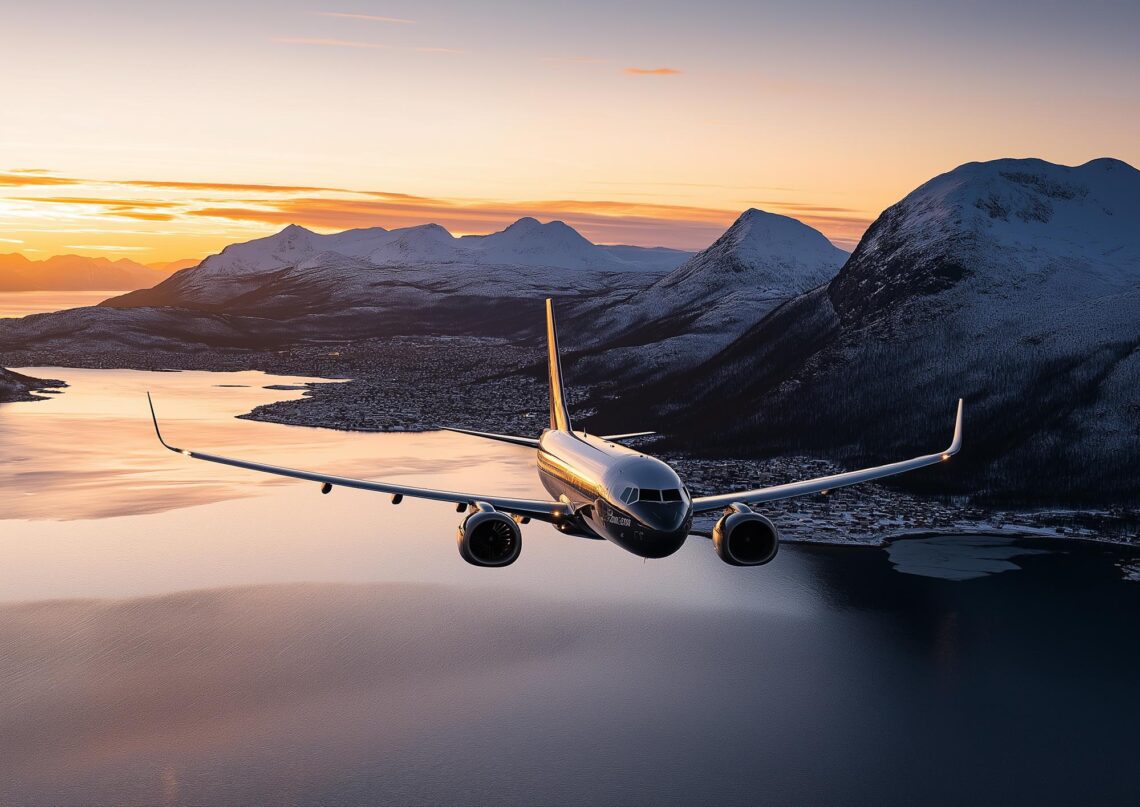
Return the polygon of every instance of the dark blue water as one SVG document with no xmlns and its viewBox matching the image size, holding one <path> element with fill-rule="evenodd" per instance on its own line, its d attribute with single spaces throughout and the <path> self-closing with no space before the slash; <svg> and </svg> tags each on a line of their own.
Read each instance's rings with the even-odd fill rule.
<svg viewBox="0 0 1140 807">
<path fill-rule="evenodd" d="M 785 547 L 770 572 L 711 567 L 701 573 L 735 575 L 720 603 L 685 606 L 673 591 L 667 605 L 585 597 L 577 601 L 482 586 L 402 584 L 287 584 L 211 590 L 138 599 L 49 601 L 0 606 L 0 803 L 782 804 L 1134 804 L 1140 802 L 1140 778 L 1135 767 L 1140 711 L 1137 687 L 1140 585 L 1121 578 L 1122 550 L 1077 544 L 1006 544 L 995 560 L 993 541 L 964 538 L 921 550 Z M 776 578 L 781 592 L 775 599 L 758 596 Z"/>
</svg>

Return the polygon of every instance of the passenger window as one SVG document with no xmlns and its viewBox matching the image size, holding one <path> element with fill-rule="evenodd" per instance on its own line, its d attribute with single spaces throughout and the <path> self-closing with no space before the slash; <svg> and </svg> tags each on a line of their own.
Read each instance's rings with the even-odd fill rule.
<svg viewBox="0 0 1140 807">
<path fill-rule="evenodd" d="M 681 494 L 678 489 L 668 489 L 663 491 L 663 497 L 664 501 L 674 502 L 682 500 Z"/>
<path fill-rule="evenodd" d="M 639 501 L 646 501 L 661 502 L 661 490 L 640 489 Z"/>
</svg>

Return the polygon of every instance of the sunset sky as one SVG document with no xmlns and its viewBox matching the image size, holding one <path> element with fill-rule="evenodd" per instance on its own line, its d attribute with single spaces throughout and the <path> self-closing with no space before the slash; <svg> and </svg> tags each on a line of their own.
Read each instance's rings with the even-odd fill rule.
<svg viewBox="0 0 1140 807">
<path fill-rule="evenodd" d="M 972 160 L 1031 155 L 1070 165 L 1107 155 L 1140 165 L 1140 4 L 1133 2 L 787 2 L 434 2 L 309 0 L 161 2 L 11 1 L 0 12 L 0 250 L 39 258 L 61 253 L 128 257 L 147 262 L 202 256 L 228 243 L 264 235 L 292 222 L 320 230 L 439 222 L 457 234 L 492 231 L 522 215 L 564 219 L 594 241 L 702 248 L 748 206 L 800 217 L 848 248 L 878 212 L 930 177 Z"/>
</svg>

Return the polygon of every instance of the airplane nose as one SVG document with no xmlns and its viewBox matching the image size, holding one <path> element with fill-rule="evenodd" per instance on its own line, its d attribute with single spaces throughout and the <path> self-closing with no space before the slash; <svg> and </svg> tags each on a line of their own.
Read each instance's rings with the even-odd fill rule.
<svg viewBox="0 0 1140 807">
<path fill-rule="evenodd" d="M 657 505 L 647 506 L 642 516 L 642 521 L 653 530 L 661 532 L 674 532 L 681 528 L 686 516 L 686 507 L 682 505 Z"/>
</svg>

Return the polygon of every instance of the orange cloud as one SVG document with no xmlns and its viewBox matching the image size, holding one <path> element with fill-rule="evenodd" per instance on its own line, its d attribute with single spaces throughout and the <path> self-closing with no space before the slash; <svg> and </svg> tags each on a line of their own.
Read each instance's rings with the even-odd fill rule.
<svg viewBox="0 0 1140 807">
<path fill-rule="evenodd" d="M 59 185 L 78 184 L 77 180 L 65 178 L 45 176 L 41 175 L 37 172 L 27 171 L 19 171 L 7 173 L 0 173 L 0 186 L 18 187 L 23 186 L 36 186 Z"/>
<path fill-rule="evenodd" d="M 109 198 L 85 197 L 39 197 L 23 196 L 21 197 L 9 197 L 15 200 L 55 204 L 77 204 L 111 206 L 127 208 L 168 208 L 175 207 L 177 203 L 148 200 L 129 200 Z"/>
<path fill-rule="evenodd" d="M 118 217 L 144 221 L 170 221 L 175 219 L 175 215 L 164 213 L 150 213 L 138 211 L 116 209 L 110 214 Z"/>
<path fill-rule="evenodd" d="M 143 180 L 128 180 L 115 183 L 128 186 L 161 189 L 236 192 L 280 192 L 284 193 L 303 192 L 337 192 L 341 189 L 323 187 L 230 183 L 167 181 Z"/>
<path fill-rule="evenodd" d="M 639 76 L 670 76 L 679 74 L 683 71 L 667 67 L 649 68 L 628 67 L 624 69 L 624 73 L 628 75 Z"/>
<path fill-rule="evenodd" d="M 525 215 L 564 220 L 595 242 L 652 244 L 699 250 L 712 242 L 743 209 L 754 206 L 791 215 L 822 230 L 838 244 L 853 247 L 871 220 L 860 211 L 847 208 L 752 198 L 715 207 L 606 199 L 556 199 L 509 201 L 467 198 L 436 198 L 378 190 L 358 190 L 333 187 L 163 180 L 94 180 L 22 174 L 12 171 L 0 175 L 8 184 L 81 185 L 84 194 L 35 197 L 30 189 L 20 196 L 7 197 L 25 204 L 102 206 L 106 232 L 127 233 L 111 224 L 115 220 L 176 223 L 163 229 L 163 250 L 174 250 L 173 242 L 198 245 L 193 250 L 217 248 L 215 242 L 251 231 L 251 226 L 296 223 L 327 231 L 379 225 L 391 228 L 434 222 L 460 233 L 495 231 Z M 54 212 L 52 228 L 35 232 L 64 232 L 66 227 Z M 90 222 L 92 213 L 74 214 L 77 221 Z M 149 232 L 137 227 L 130 237 L 146 237 Z M 139 188 L 154 190 L 154 197 L 137 193 Z M 208 219 L 227 222 L 230 226 L 209 225 Z M 135 197 L 122 195 L 125 189 L 136 189 Z"/>
<path fill-rule="evenodd" d="M 458 232 L 487 232 L 504 227 L 522 216 L 531 215 L 544 219 L 561 219 L 582 232 L 587 238 L 602 243 L 664 243 L 687 248 L 702 248 L 716 238 L 737 214 L 733 211 L 613 202 L 539 201 L 509 203 L 439 202 L 398 201 L 375 199 L 337 199 L 303 198 L 270 202 L 262 206 L 213 206 L 189 211 L 190 215 L 236 221 L 280 225 L 295 223 L 314 228 L 332 230 L 380 225 L 391 228 L 434 222 Z"/>
</svg>

